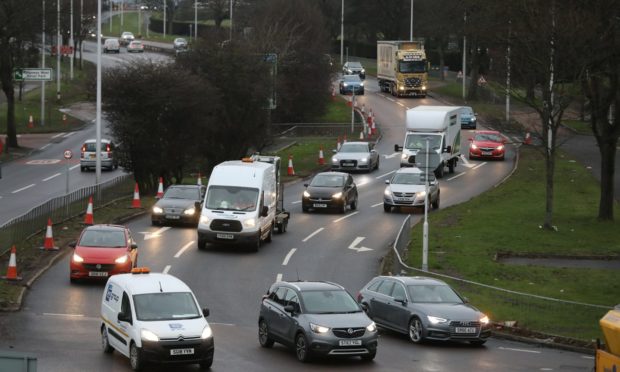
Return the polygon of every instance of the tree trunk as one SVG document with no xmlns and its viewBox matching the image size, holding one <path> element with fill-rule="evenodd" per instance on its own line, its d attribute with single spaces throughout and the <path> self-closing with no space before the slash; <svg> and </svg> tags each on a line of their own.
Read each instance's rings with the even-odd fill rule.
<svg viewBox="0 0 620 372">
<path fill-rule="evenodd" d="M 598 218 L 601 220 L 614 220 L 614 185 L 615 163 L 617 137 L 611 135 L 604 138 L 597 139 L 601 156 L 601 189 L 599 205 L 599 211 Z"/>
<path fill-rule="evenodd" d="M 15 92 L 12 78 L 13 68 L 11 61 L 11 55 L 10 51 L 5 51 L 0 54 L 0 80 L 3 92 L 5 93 L 7 101 L 7 130 L 6 141 L 7 153 L 10 147 L 17 148 L 18 146 L 15 122 Z"/>
<path fill-rule="evenodd" d="M 476 100 L 478 96 L 478 87 L 477 83 L 479 76 L 480 61 L 479 54 L 477 51 L 477 47 L 478 47 L 475 41 L 470 47 L 473 52 L 471 54 L 470 73 L 470 77 L 469 88 L 467 92 L 467 100 Z"/>
<path fill-rule="evenodd" d="M 440 76 L 442 81 L 445 81 L 444 68 L 445 63 L 445 59 L 443 45 L 443 40 L 439 40 L 438 51 L 439 58 L 440 62 L 439 64 L 440 72 Z"/>
</svg>

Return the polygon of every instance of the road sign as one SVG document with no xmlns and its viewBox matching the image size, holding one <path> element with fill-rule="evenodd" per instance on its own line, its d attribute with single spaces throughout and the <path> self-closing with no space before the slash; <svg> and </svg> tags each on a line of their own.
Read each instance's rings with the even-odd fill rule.
<svg viewBox="0 0 620 372">
<path fill-rule="evenodd" d="M 13 77 L 14 81 L 52 81 L 52 68 L 18 68 L 14 70 Z"/>
<path fill-rule="evenodd" d="M 72 158 L 72 154 L 71 150 L 68 150 L 68 149 L 64 151 L 64 158 L 67 159 L 67 160 Z"/>
</svg>

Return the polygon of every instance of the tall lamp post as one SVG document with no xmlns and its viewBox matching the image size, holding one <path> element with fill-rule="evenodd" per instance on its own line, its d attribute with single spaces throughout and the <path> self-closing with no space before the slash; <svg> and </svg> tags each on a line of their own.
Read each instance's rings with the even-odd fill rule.
<svg viewBox="0 0 620 372">
<path fill-rule="evenodd" d="M 410 11 L 410 41 L 413 41 L 413 0 L 411 0 Z"/>
<path fill-rule="evenodd" d="M 197 8 L 198 10 L 198 2 L 199 1 L 195 0 L 194 7 L 195 8 L 194 15 L 194 40 L 198 39 L 197 38 L 197 32 L 198 28 L 197 24 L 198 14 Z"/>
<path fill-rule="evenodd" d="M 57 68 L 57 75 L 56 73 L 57 81 L 57 100 L 60 101 L 61 95 L 60 83 L 61 79 L 61 67 L 60 63 L 61 61 L 60 57 L 62 40 L 60 30 L 60 0 L 57 0 L 57 42 L 56 46 Z"/>
<path fill-rule="evenodd" d="M 343 61 L 344 41 L 344 0 L 341 0 L 341 32 L 340 37 L 341 41 L 340 50 L 340 65 L 342 66 L 343 65 Z"/>
<path fill-rule="evenodd" d="M 463 45 L 463 53 L 462 70 L 463 74 L 462 87 L 462 97 L 464 101 L 466 97 L 466 75 L 467 77 L 466 70 L 466 59 L 467 51 L 466 40 L 465 27 L 464 28 Z M 464 27 L 466 25 L 466 12 L 464 16 Z"/>
<path fill-rule="evenodd" d="M 45 69 L 45 48 L 46 44 L 45 21 L 45 0 L 42 0 L 42 36 L 41 55 L 42 61 L 41 67 Z M 45 88 L 46 84 L 45 80 L 41 80 L 41 112 L 40 117 L 41 117 L 40 121 L 42 126 L 45 125 Z"/>
<path fill-rule="evenodd" d="M 73 34 L 74 34 L 73 23 L 73 0 L 71 0 L 70 3 L 70 35 L 69 44 L 71 48 L 70 67 L 70 80 L 73 80 L 74 76 L 74 56 L 75 50 Z"/>
<path fill-rule="evenodd" d="M 101 41 L 101 0 L 97 0 L 97 51 L 96 82 L 96 157 L 96 174 L 95 183 L 97 186 L 100 182 L 101 176 L 101 94 L 101 74 L 102 76 L 101 57 L 102 50 Z"/>
<path fill-rule="evenodd" d="M 230 0 L 230 7 L 229 11 L 230 17 L 230 24 L 229 35 L 229 39 L 232 43 L 233 24 L 233 0 Z"/>
<path fill-rule="evenodd" d="M 167 1 L 165 0 L 162 2 L 164 3 L 163 8 L 163 19 L 164 17 L 163 26 L 163 36 L 165 40 L 166 34 L 166 15 Z"/>
</svg>

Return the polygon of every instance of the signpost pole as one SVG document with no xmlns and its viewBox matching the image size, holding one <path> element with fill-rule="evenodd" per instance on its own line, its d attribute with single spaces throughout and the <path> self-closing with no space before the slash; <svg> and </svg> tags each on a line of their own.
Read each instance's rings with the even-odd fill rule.
<svg viewBox="0 0 620 372">
<path fill-rule="evenodd" d="M 70 204 L 68 199 L 69 191 L 69 174 L 70 170 L 69 166 L 69 162 L 72 157 L 72 151 L 68 149 L 66 150 L 65 150 L 63 155 L 64 155 L 66 167 L 65 166 L 66 174 L 66 186 L 65 199 L 66 213 L 66 217 L 70 216 L 69 215 L 69 208 Z"/>
<path fill-rule="evenodd" d="M 352 96 L 351 105 L 352 109 L 351 118 L 351 132 L 353 135 L 354 131 L 354 120 L 355 114 L 354 116 L 355 110 L 354 112 L 355 104 L 355 88 L 353 85 L 352 90 Z"/>
<path fill-rule="evenodd" d="M 42 34 L 41 55 L 42 59 L 41 68 L 45 68 L 45 47 L 46 43 L 45 26 L 45 0 L 43 0 L 42 3 L 43 10 L 42 23 Z M 46 83 L 44 79 L 41 83 L 41 107 L 40 122 L 41 126 L 45 126 L 45 87 Z"/>
<path fill-rule="evenodd" d="M 426 143 L 426 155 L 425 178 L 425 199 L 424 212 L 423 235 L 423 255 L 422 270 L 428 271 L 428 219 L 429 186 L 428 182 L 429 176 L 429 141 L 427 138 Z"/>
</svg>

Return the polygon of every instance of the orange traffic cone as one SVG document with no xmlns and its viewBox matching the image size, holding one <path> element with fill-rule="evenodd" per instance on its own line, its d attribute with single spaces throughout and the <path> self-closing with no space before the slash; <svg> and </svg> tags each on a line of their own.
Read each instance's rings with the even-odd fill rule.
<svg viewBox="0 0 620 372">
<path fill-rule="evenodd" d="M 51 218 L 48 218 L 48 220 L 46 232 L 44 241 L 44 245 L 39 248 L 48 251 L 54 251 L 59 249 L 59 247 L 55 246 L 54 245 L 52 229 L 52 223 Z"/>
<path fill-rule="evenodd" d="M 164 193 L 163 192 L 163 181 L 162 177 L 159 177 L 159 181 L 158 190 L 156 196 L 157 199 L 161 199 L 162 198 Z"/>
<path fill-rule="evenodd" d="M 320 165 L 324 165 L 325 163 L 323 151 L 323 147 L 322 146 L 320 147 L 318 163 Z"/>
<path fill-rule="evenodd" d="M 295 175 L 294 168 L 293 169 L 292 155 L 289 155 L 288 168 L 287 173 L 290 177 L 291 176 Z"/>
<path fill-rule="evenodd" d="M 532 141 L 531 138 L 531 136 L 529 132 L 526 132 L 525 138 L 524 140 L 524 144 L 526 145 L 530 145 Z"/>
<path fill-rule="evenodd" d="M 93 201 L 92 196 L 90 196 L 84 221 L 84 224 L 89 225 L 93 225 L 94 221 L 93 220 Z"/>
<path fill-rule="evenodd" d="M 201 176 L 200 172 L 198 172 L 197 185 L 202 185 Z"/>
<path fill-rule="evenodd" d="M 17 275 L 16 256 L 16 248 L 14 244 L 11 249 L 11 252 L 6 276 L 2 276 L 2 279 L 11 280 L 21 280 L 22 278 Z"/>
<path fill-rule="evenodd" d="M 28 128 L 33 128 L 34 126 L 33 116 L 31 114 L 29 117 Z"/>
<path fill-rule="evenodd" d="M 136 183 L 135 186 L 134 190 L 134 194 L 132 202 L 131 208 L 141 208 L 141 203 L 139 194 L 139 190 L 138 183 Z"/>
</svg>

